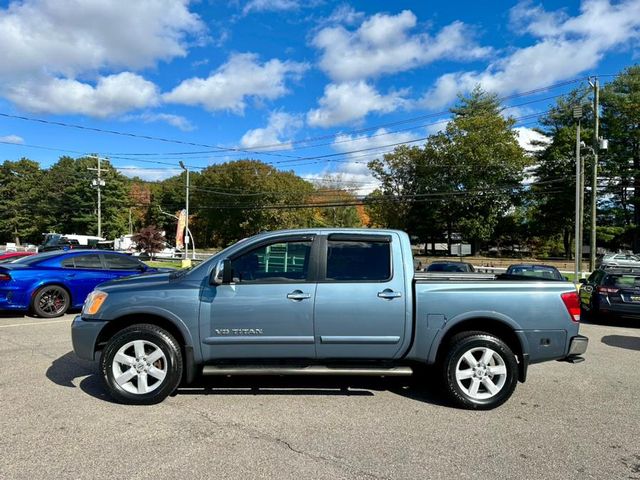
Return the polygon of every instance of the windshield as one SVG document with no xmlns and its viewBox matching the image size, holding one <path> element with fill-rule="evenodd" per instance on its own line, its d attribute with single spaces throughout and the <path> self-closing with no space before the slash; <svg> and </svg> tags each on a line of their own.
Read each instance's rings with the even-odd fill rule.
<svg viewBox="0 0 640 480">
<path fill-rule="evenodd" d="M 632 274 L 619 274 L 614 275 L 608 275 L 604 281 L 602 285 L 625 289 L 626 288 L 636 288 L 640 287 L 640 277 Z"/>
</svg>

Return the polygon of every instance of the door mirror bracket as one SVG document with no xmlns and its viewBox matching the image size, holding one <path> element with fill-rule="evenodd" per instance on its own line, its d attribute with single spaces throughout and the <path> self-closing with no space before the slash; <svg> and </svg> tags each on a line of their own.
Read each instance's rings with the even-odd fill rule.
<svg viewBox="0 0 640 480">
<path fill-rule="evenodd" d="M 218 262 L 211 274 L 210 280 L 210 284 L 214 285 L 218 285 L 229 284 L 233 283 L 233 273 L 231 265 L 231 260 L 226 258 Z"/>
</svg>

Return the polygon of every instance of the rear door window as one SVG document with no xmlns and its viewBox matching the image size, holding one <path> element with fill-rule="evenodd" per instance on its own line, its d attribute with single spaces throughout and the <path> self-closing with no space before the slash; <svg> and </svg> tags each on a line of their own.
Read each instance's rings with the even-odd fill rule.
<svg viewBox="0 0 640 480">
<path fill-rule="evenodd" d="M 391 276 L 391 245 L 389 241 L 378 241 L 368 240 L 364 241 L 348 240 L 333 240 L 329 237 L 327 251 L 326 279 L 333 281 L 363 281 L 380 282 L 389 280 Z"/>
<path fill-rule="evenodd" d="M 99 254 L 87 254 L 73 257 L 74 263 L 76 269 L 103 269 L 103 266 Z"/>
<path fill-rule="evenodd" d="M 104 258 L 107 270 L 125 270 L 129 271 L 140 270 L 143 264 L 136 259 L 127 256 L 121 255 L 113 255 L 105 254 Z"/>
</svg>

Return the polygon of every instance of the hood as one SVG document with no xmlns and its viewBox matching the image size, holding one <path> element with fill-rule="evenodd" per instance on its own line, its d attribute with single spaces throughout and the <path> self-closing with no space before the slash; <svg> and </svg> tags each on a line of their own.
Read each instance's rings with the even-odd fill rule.
<svg viewBox="0 0 640 480">
<path fill-rule="evenodd" d="M 114 289 L 129 288 L 133 287 L 153 285 L 161 283 L 168 283 L 170 280 L 171 274 L 167 272 L 163 272 L 161 273 L 152 273 L 119 278 L 100 284 L 96 288 L 107 292 Z"/>
</svg>

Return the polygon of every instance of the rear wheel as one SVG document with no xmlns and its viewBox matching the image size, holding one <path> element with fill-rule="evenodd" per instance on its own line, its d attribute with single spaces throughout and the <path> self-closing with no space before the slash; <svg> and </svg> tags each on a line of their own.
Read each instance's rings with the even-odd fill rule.
<svg viewBox="0 0 640 480">
<path fill-rule="evenodd" d="M 35 292 L 32 302 L 32 311 L 37 315 L 44 318 L 53 318 L 63 315 L 68 309 L 70 305 L 70 296 L 66 289 L 57 285 L 49 285 L 42 287 Z"/>
<path fill-rule="evenodd" d="M 481 332 L 465 332 L 452 337 L 449 350 L 441 366 L 445 390 L 449 398 L 458 406 L 468 409 L 480 409 L 485 410 L 495 408 L 507 401 L 514 392 L 518 380 L 518 368 L 514 353 L 502 340 L 490 334 Z"/>
<path fill-rule="evenodd" d="M 183 362 L 180 347 L 171 334 L 162 328 L 148 324 L 139 324 L 124 329 L 116 334 L 109 340 L 101 358 L 100 369 L 103 380 L 112 397 L 120 403 L 143 405 L 159 403 L 174 391 L 179 384 L 182 376 Z"/>
</svg>

